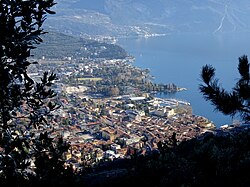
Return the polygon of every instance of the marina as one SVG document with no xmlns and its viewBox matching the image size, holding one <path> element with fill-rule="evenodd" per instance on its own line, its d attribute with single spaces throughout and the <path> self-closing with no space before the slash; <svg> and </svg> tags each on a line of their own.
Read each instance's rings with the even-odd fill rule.
<svg viewBox="0 0 250 187">
<path fill-rule="evenodd" d="M 162 106 L 175 107 L 180 105 L 184 105 L 191 106 L 191 103 L 190 103 L 186 101 L 172 98 L 156 98 L 158 97 L 154 98 L 155 102 L 156 102 L 160 103 L 158 104 Z"/>
</svg>

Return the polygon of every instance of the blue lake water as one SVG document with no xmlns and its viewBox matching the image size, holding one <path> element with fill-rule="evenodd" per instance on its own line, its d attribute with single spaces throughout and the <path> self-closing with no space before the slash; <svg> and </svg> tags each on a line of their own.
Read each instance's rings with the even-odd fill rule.
<svg viewBox="0 0 250 187">
<path fill-rule="evenodd" d="M 225 124 L 231 124 L 235 120 L 228 116 L 224 116 L 220 112 L 214 111 L 214 108 L 209 101 L 205 101 L 198 89 L 200 82 L 200 72 L 203 65 L 210 64 L 216 69 L 216 76 L 223 87 L 230 91 L 239 76 L 237 69 L 238 62 L 238 58 L 244 54 L 249 56 L 250 60 L 250 33 L 239 33 L 237 34 L 230 33 L 226 34 L 176 34 L 168 35 L 163 37 L 143 38 L 136 39 L 132 38 L 123 39 L 119 39 L 118 44 L 128 51 L 129 54 L 135 57 L 135 66 L 145 69 L 149 68 L 151 73 L 155 78 L 155 83 L 174 83 L 178 86 L 187 88 L 189 90 L 170 95 L 159 95 L 157 96 L 175 98 L 185 100 L 191 103 L 194 114 L 204 116 L 214 122 L 218 127 Z"/>
</svg>

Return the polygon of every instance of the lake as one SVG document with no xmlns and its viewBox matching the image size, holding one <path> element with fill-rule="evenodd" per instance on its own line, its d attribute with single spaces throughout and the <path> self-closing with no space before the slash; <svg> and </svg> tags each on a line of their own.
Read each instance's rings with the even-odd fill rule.
<svg viewBox="0 0 250 187">
<path fill-rule="evenodd" d="M 168 97 L 180 99 L 190 102 L 193 109 L 193 114 L 203 116 L 214 122 L 217 127 L 226 124 L 230 124 L 235 120 L 230 117 L 222 115 L 220 112 L 214 111 L 214 108 L 209 101 L 205 101 L 198 88 L 200 83 L 200 72 L 204 64 L 211 64 L 216 70 L 216 78 L 219 78 L 222 87 L 226 88 L 226 90 L 230 91 L 239 76 L 237 69 L 238 63 L 238 58 L 244 54 L 246 55 L 250 55 L 250 33 L 228 33 L 226 34 L 172 34 L 160 37 L 144 38 L 127 38 L 119 39 L 118 44 L 122 46 L 129 54 L 135 57 L 135 66 L 145 69 L 149 68 L 151 73 L 155 78 L 155 83 L 174 83 L 178 86 L 187 88 L 187 91 L 179 92 L 175 94 L 165 95 L 156 95 L 160 97 Z"/>
</svg>

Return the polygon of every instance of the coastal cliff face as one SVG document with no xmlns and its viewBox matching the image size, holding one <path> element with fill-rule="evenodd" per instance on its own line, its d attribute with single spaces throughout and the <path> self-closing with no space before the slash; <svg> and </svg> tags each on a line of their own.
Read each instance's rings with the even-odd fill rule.
<svg viewBox="0 0 250 187">
<path fill-rule="evenodd" d="M 48 24 L 51 28 L 70 33 L 75 34 L 104 35 L 119 36 L 135 36 L 148 35 L 156 33 L 160 34 L 173 33 L 183 33 L 187 32 L 198 33 L 236 32 L 249 31 L 250 29 L 249 16 L 250 6 L 247 0 L 236 1 L 230 0 L 206 0 L 202 1 L 194 0 L 157 0 L 159 1 L 149 0 L 145 1 L 139 0 L 95 0 L 91 1 L 69 0 L 58 0 L 58 3 L 55 8 L 57 14 L 50 17 Z"/>
</svg>

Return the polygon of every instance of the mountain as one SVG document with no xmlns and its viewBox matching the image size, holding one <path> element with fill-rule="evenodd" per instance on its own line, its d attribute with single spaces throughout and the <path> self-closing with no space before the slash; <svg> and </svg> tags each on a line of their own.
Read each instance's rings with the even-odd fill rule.
<svg viewBox="0 0 250 187">
<path fill-rule="evenodd" d="M 81 59 L 82 58 L 96 58 L 115 59 L 115 58 L 119 59 L 123 59 L 129 56 L 124 49 L 117 45 L 99 41 L 96 40 L 77 37 L 70 36 L 65 34 L 52 31 L 49 31 L 48 33 L 42 36 L 43 41 L 36 49 L 32 50 L 32 54 L 36 58 L 41 58 L 45 57 L 47 59 L 63 59 L 68 57 Z"/>
<path fill-rule="evenodd" d="M 231 0 L 174 0 L 93 0 L 89 1 L 77 0 L 58 0 L 55 7 L 56 15 L 51 16 L 47 21 L 47 25 L 51 28 L 71 34 L 96 36 L 101 35 L 121 37 L 128 36 L 147 36 L 156 33 L 160 34 L 173 33 L 194 32 L 198 33 L 205 32 L 215 33 L 218 32 L 235 32 L 250 31 L 250 3 L 246 0 L 235 1 Z"/>
</svg>

